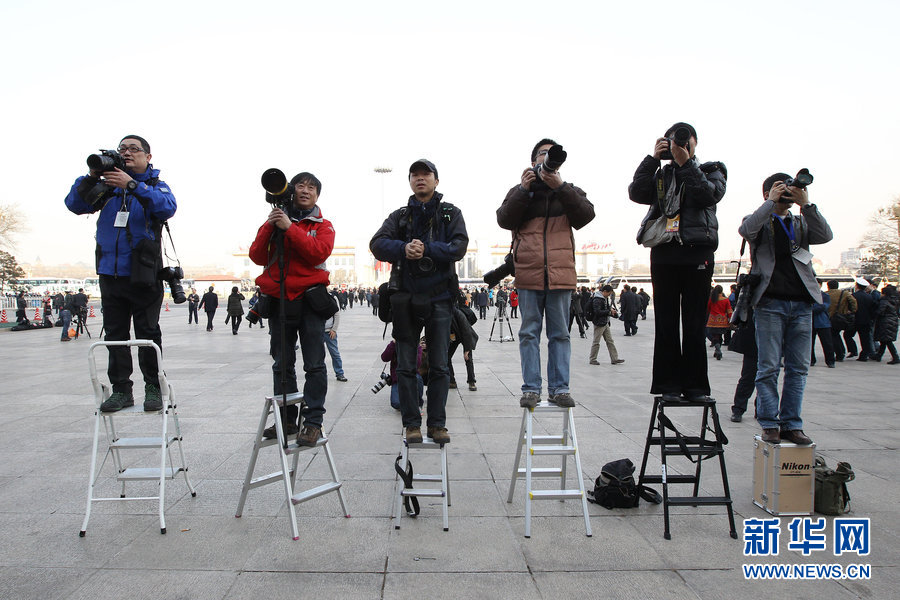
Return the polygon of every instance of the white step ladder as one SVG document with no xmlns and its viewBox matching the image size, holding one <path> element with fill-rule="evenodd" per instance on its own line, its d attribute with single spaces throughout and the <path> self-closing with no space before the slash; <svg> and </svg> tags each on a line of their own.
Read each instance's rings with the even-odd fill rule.
<svg viewBox="0 0 900 600">
<path fill-rule="evenodd" d="M 423 442 L 410 444 L 402 436 L 401 450 L 395 465 L 409 477 L 410 485 L 415 482 L 440 482 L 441 488 L 419 488 L 407 487 L 405 482 L 401 477 L 398 470 L 395 476 L 395 496 L 396 500 L 392 517 L 395 529 L 400 529 L 400 521 L 404 510 L 403 506 L 405 498 L 429 497 L 437 497 L 442 498 L 442 517 L 443 531 L 449 531 L 449 519 L 450 493 L 447 452 L 445 444 L 436 443 L 431 438 L 423 437 Z M 418 450 L 439 450 L 441 474 L 431 474 L 410 473 L 409 452 L 411 448 Z M 417 514 L 408 511 L 408 516 L 415 518 Z"/>
<path fill-rule="evenodd" d="M 532 500 L 555 500 L 580 499 L 582 504 L 586 536 L 592 537 L 587 500 L 582 473 L 580 456 L 578 451 L 573 409 L 562 407 L 546 402 L 541 402 L 533 409 L 524 408 L 522 421 L 507 502 L 512 503 L 517 479 L 524 476 L 526 493 L 525 504 L 525 537 L 530 539 L 531 533 Z M 542 414 L 562 414 L 563 431 L 556 435 L 534 435 L 534 413 Z M 561 456 L 560 467 L 534 467 L 533 462 L 534 456 Z M 566 463 L 569 456 L 574 458 L 576 473 L 577 488 L 566 488 Z M 559 489 L 543 489 L 537 490 L 533 488 L 533 478 L 559 478 Z M 520 467 L 523 448 L 525 449 L 525 468 Z"/>
<path fill-rule="evenodd" d="M 192 497 L 196 497 L 196 492 L 191 484 L 182 446 L 182 439 L 173 388 L 167 381 L 163 367 L 160 348 L 152 340 L 128 340 L 122 341 L 95 342 L 90 347 L 88 354 L 90 375 L 95 397 L 95 419 L 86 513 L 79 535 L 85 537 L 93 502 L 114 501 L 157 500 L 161 533 L 166 534 L 164 511 L 166 480 L 172 480 L 181 472 Z M 100 405 L 110 396 L 110 387 L 99 380 L 94 354 L 96 348 L 113 346 L 150 347 L 156 351 L 159 374 L 159 383 L 163 410 L 146 413 L 140 404 L 115 412 L 101 412 Z M 116 429 L 116 421 L 122 418 L 145 416 L 149 418 L 154 417 L 161 418 L 161 435 L 149 437 L 120 437 Z M 119 497 L 94 497 L 95 488 L 105 463 L 111 456 L 117 479 L 122 483 Z M 127 450 L 137 450 L 156 449 L 160 450 L 159 467 L 127 467 L 122 455 Z M 158 481 L 158 496 L 126 497 L 126 483 L 130 481 Z M 101 422 L 105 431 L 106 447 L 102 462 L 97 466 L 98 451 L 100 446 Z M 172 455 L 172 446 L 177 447 L 179 463 L 175 462 Z M 175 433 L 169 433 L 168 420 L 171 415 Z"/>
<path fill-rule="evenodd" d="M 299 540 L 299 533 L 294 506 L 330 492 L 337 492 L 344 516 L 350 518 L 342 489 L 342 485 L 337 472 L 334 459 L 329 446 L 327 437 L 323 435 L 314 446 L 300 446 L 295 442 L 290 444 L 285 436 L 279 407 L 300 404 L 299 410 L 302 416 L 303 393 L 297 392 L 286 396 L 266 397 L 255 440 L 235 516 L 241 518 L 248 493 L 251 489 L 280 481 L 284 484 L 285 498 L 288 506 L 293 540 Z M 319 449 L 323 449 L 330 469 L 332 481 L 299 493 L 295 493 L 298 461 L 301 452 Z M 278 445 L 281 470 L 253 479 L 260 448 L 265 447 Z M 269 414 L 274 417 L 277 439 L 264 439 L 263 434 Z M 288 456 L 293 456 L 290 466 L 288 462 Z"/>
</svg>

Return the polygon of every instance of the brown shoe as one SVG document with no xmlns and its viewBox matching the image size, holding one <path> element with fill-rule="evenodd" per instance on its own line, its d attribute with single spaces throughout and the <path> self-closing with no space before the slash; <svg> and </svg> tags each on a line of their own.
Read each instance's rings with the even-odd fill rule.
<svg viewBox="0 0 900 600">
<path fill-rule="evenodd" d="M 284 434 L 286 438 L 299 432 L 299 427 L 293 423 L 285 423 L 283 425 Z M 263 439 L 277 439 L 277 434 L 275 425 L 272 425 L 264 430 L 263 435 Z"/>
<path fill-rule="evenodd" d="M 599 361 L 595 360 L 590 360 L 589 363 L 591 365 L 598 365 L 600 364 Z"/>
<path fill-rule="evenodd" d="M 445 444 L 450 443 L 450 437 L 448 431 L 445 427 L 428 427 L 427 430 L 428 437 L 432 439 L 433 442 L 440 444 Z"/>
<path fill-rule="evenodd" d="M 623 359 L 617 359 L 610 362 L 614 365 L 623 363 L 626 361 Z"/>
<path fill-rule="evenodd" d="M 789 431 L 782 431 L 780 435 L 782 440 L 799 445 L 810 445 L 813 443 L 811 439 L 804 434 L 802 430 L 793 430 Z"/>
<path fill-rule="evenodd" d="M 317 442 L 322 436 L 322 431 L 320 427 L 315 426 L 305 425 L 297 436 L 297 444 L 300 446 L 309 446 L 307 447 L 315 446 Z"/>
<path fill-rule="evenodd" d="M 763 430 L 761 437 L 762 441 L 775 444 L 780 443 L 781 439 L 779 429 L 775 428 L 767 428 Z"/>
<path fill-rule="evenodd" d="M 415 444 L 422 443 L 423 439 L 420 426 L 416 426 L 412 427 L 406 427 L 406 438 L 407 444 Z"/>
</svg>

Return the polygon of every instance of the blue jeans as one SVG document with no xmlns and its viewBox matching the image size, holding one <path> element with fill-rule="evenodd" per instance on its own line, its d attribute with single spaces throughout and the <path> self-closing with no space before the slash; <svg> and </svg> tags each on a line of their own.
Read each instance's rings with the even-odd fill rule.
<svg viewBox="0 0 900 600">
<path fill-rule="evenodd" d="M 323 334 L 325 345 L 330 355 L 334 372 L 336 376 L 342 376 L 344 373 L 342 366 L 342 360 L 338 349 L 337 336 L 333 339 L 331 337 L 326 331 Z"/>
<path fill-rule="evenodd" d="M 569 333 L 567 328 L 571 295 L 571 290 L 531 290 L 519 289 L 519 307 L 521 311 L 521 324 L 519 332 L 520 359 L 523 379 L 522 392 L 533 392 L 541 395 L 542 388 L 540 350 L 540 340 L 544 319 L 546 318 L 546 337 L 548 341 L 548 354 L 547 373 L 548 391 L 550 395 L 569 392 L 569 372 L 571 349 Z"/>
<path fill-rule="evenodd" d="M 427 427 L 445 427 L 446 417 L 445 408 L 449 383 L 449 374 L 447 366 L 451 315 L 451 300 L 436 301 L 432 306 L 432 313 L 424 322 L 429 370 L 428 374 L 427 401 Z M 416 387 L 417 341 L 398 341 L 396 346 L 398 361 L 397 371 L 400 405 L 403 427 L 421 427 L 421 415 Z M 418 340 L 423 324 L 418 323 L 413 338 Z"/>
<path fill-rule="evenodd" d="M 69 329 L 71 321 L 72 316 L 70 311 L 65 309 L 61 309 L 59 313 L 60 318 L 62 322 L 61 340 L 69 338 Z"/>
<path fill-rule="evenodd" d="M 400 410 L 399 385 L 395 384 L 390 387 L 390 403 L 392 407 L 397 410 Z M 417 373 L 416 376 L 418 396 L 417 395 L 419 406 L 424 404 L 423 396 L 424 392 L 424 382 L 422 376 Z"/>
<path fill-rule="evenodd" d="M 763 297 L 755 308 L 756 339 L 758 348 L 758 367 L 755 381 L 757 393 L 757 420 L 763 429 L 775 428 L 785 431 L 802 430 L 801 407 L 809 364 L 812 332 L 812 305 L 808 302 L 781 300 Z M 778 378 L 782 357 L 784 361 L 784 379 L 780 400 L 778 392 Z"/>
</svg>

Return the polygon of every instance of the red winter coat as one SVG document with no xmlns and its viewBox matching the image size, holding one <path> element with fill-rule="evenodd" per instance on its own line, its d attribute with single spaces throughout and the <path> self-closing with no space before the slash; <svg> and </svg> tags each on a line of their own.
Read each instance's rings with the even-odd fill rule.
<svg viewBox="0 0 900 600">
<path fill-rule="evenodd" d="M 294 300 L 308 288 L 317 284 L 329 285 L 329 275 L 325 262 L 333 250 L 335 233 L 332 224 L 323 218 L 317 205 L 310 215 L 295 223 L 285 232 L 286 294 L 288 300 Z M 273 238 L 275 227 L 267 222 L 261 226 L 249 251 L 249 258 L 256 264 L 266 267 L 262 274 L 255 280 L 262 293 L 278 297 L 280 275 L 275 254 L 275 242 Z"/>
</svg>

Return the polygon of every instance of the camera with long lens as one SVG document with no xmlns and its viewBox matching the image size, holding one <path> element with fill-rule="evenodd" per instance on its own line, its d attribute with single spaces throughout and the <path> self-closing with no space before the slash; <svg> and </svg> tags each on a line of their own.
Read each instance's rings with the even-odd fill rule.
<svg viewBox="0 0 900 600">
<path fill-rule="evenodd" d="M 807 168 L 802 168 L 794 178 L 788 177 L 783 183 L 788 188 L 792 187 L 804 189 L 813 182 L 813 177 Z M 787 190 L 778 200 L 786 203 L 793 202 L 792 196 L 789 192 L 791 190 Z"/>
<path fill-rule="evenodd" d="M 101 180 L 97 180 L 92 176 L 84 179 L 82 185 L 86 189 L 79 189 L 80 194 L 84 200 L 91 208 L 93 212 L 101 209 L 104 204 L 114 193 L 115 188 Z M 126 168 L 125 159 L 115 150 L 100 149 L 98 154 L 92 154 L 87 157 L 86 163 L 92 173 L 111 171 L 118 168 L 122 170 Z"/>
<path fill-rule="evenodd" d="M 506 277 L 515 275 L 515 267 L 512 253 L 510 253 L 505 256 L 503 264 L 485 274 L 483 278 L 484 282 L 490 287 L 495 287 Z"/>
<path fill-rule="evenodd" d="M 261 177 L 261 183 L 266 192 L 265 201 L 287 212 L 290 208 L 292 204 L 293 191 L 285 175 L 280 169 L 274 168 L 265 170 Z"/>
<path fill-rule="evenodd" d="M 567 153 L 561 145 L 556 144 L 550 147 L 547 152 L 545 160 L 532 168 L 536 176 L 539 176 L 541 170 L 546 170 L 552 172 L 556 172 L 567 159 Z"/>
<path fill-rule="evenodd" d="M 390 385 L 391 378 L 390 374 L 386 372 L 382 372 L 377 383 L 372 386 L 371 390 L 373 394 L 376 394 L 384 388 L 385 386 Z"/>
<path fill-rule="evenodd" d="M 688 127 L 680 126 L 673 129 L 671 137 L 667 137 L 668 143 L 668 149 L 662 152 L 660 156 L 660 160 L 673 160 L 674 158 L 671 149 L 673 143 L 678 146 L 687 149 L 689 141 L 691 137 L 691 131 Z"/>
<path fill-rule="evenodd" d="M 186 301 L 186 296 L 181 281 L 184 276 L 183 269 L 179 266 L 173 267 L 172 266 L 161 268 L 157 274 L 158 280 L 168 283 L 172 299 L 175 304 L 180 304 Z"/>
</svg>

